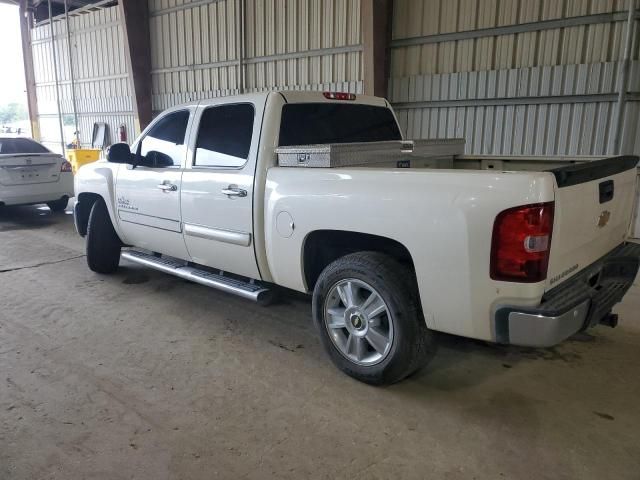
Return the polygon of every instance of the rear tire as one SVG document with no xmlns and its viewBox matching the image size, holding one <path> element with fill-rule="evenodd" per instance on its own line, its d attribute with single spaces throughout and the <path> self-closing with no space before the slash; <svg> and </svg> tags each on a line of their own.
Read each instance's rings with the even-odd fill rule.
<svg viewBox="0 0 640 480">
<path fill-rule="evenodd" d="M 46 203 L 50 210 L 55 213 L 62 212 L 66 209 L 67 206 L 69 201 L 68 197 L 64 197 L 60 199 Z"/>
<path fill-rule="evenodd" d="M 408 270 L 392 258 L 377 252 L 360 252 L 344 256 L 328 265 L 320 275 L 313 292 L 313 317 L 324 347 L 333 362 L 340 370 L 356 379 L 369 384 L 382 385 L 398 382 L 422 367 L 429 361 L 435 350 L 435 334 L 428 329 L 421 313 L 415 283 Z"/>
<path fill-rule="evenodd" d="M 87 263 L 90 269 L 95 272 L 105 274 L 109 274 L 115 272 L 119 265 L 122 243 L 114 229 L 104 200 L 101 198 L 94 203 L 90 213 L 88 222 L 86 246 Z"/>
</svg>

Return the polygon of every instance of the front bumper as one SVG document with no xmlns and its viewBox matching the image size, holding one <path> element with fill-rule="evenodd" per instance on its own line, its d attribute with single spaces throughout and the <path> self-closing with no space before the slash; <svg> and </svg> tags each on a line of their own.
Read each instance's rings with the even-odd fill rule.
<svg viewBox="0 0 640 480">
<path fill-rule="evenodd" d="M 521 307 L 504 305 L 497 307 L 494 320 L 496 339 L 498 343 L 537 347 L 549 347 L 557 344 L 576 333 L 597 324 L 610 313 L 613 306 L 621 300 L 633 283 L 640 265 L 640 244 L 630 243 L 623 243 L 604 257 L 546 293 L 538 307 Z"/>
</svg>

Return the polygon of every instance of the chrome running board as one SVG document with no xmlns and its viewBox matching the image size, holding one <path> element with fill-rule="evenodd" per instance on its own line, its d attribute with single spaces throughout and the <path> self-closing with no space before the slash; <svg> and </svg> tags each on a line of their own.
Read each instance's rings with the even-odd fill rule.
<svg viewBox="0 0 640 480">
<path fill-rule="evenodd" d="M 171 258 L 164 258 L 136 250 L 126 250 L 121 253 L 121 257 L 132 262 L 164 272 L 191 281 L 248 299 L 266 305 L 272 300 L 272 291 L 257 283 L 243 281 L 216 273 L 190 266 L 187 262 Z"/>
</svg>

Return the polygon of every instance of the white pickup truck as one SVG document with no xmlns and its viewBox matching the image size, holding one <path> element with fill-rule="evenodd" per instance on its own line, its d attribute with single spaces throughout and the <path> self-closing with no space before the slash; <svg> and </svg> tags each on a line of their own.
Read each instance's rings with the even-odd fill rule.
<svg viewBox="0 0 640 480">
<path fill-rule="evenodd" d="M 434 330 L 499 343 L 544 347 L 554 345 L 579 331 L 599 323 L 615 326 L 617 317 L 610 311 L 632 284 L 639 266 L 640 246 L 627 241 L 635 197 L 637 157 L 626 156 L 588 161 L 581 159 L 476 159 L 460 156 L 460 141 L 404 141 L 391 105 L 382 98 L 330 92 L 272 92 L 221 98 L 178 106 L 160 114 L 133 145 L 115 144 L 104 161 L 82 167 L 75 178 L 75 222 L 79 234 L 87 237 L 87 265 L 99 274 L 116 271 L 121 258 L 264 303 L 278 286 L 313 294 L 313 317 L 324 346 L 334 363 L 347 374 L 374 385 L 399 381 L 425 364 L 434 350 Z"/>
</svg>

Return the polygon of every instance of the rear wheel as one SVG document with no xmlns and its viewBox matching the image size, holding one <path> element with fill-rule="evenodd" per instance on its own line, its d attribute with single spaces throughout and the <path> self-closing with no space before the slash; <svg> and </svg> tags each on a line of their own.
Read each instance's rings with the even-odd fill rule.
<svg viewBox="0 0 640 480">
<path fill-rule="evenodd" d="M 92 271 L 99 273 L 107 274 L 115 272 L 119 265 L 122 244 L 113 226 L 104 200 L 100 198 L 94 204 L 89 215 L 86 244 L 87 264 Z"/>
<path fill-rule="evenodd" d="M 67 206 L 69 201 L 68 197 L 64 197 L 60 199 L 46 203 L 49 208 L 52 212 L 61 212 L 65 210 Z"/>
<path fill-rule="evenodd" d="M 313 316 L 325 349 L 336 366 L 349 375 L 361 381 L 374 385 L 390 384 L 401 380 L 426 364 L 431 357 L 435 346 L 433 333 L 428 330 L 421 314 L 413 280 L 408 274 L 407 269 L 390 257 L 376 252 L 360 252 L 345 256 L 331 263 L 321 274 L 314 289 L 313 300 Z"/>
</svg>

